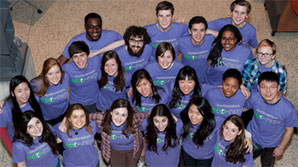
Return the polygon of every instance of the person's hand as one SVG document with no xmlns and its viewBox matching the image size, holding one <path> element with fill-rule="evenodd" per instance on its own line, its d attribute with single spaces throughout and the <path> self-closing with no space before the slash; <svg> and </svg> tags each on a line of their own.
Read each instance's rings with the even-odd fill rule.
<svg viewBox="0 0 298 167">
<path fill-rule="evenodd" d="M 240 89 L 242 93 L 245 97 L 245 101 L 246 100 L 250 97 L 250 92 L 244 85 L 240 85 Z"/>
<path fill-rule="evenodd" d="M 133 92 L 132 87 L 130 87 L 127 93 L 127 95 L 129 98 L 132 94 L 132 90 Z"/>
<path fill-rule="evenodd" d="M 58 128 L 61 132 L 66 132 L 66 119 L 65 116 Z"/>
<path fill-rule="evenodd" d="M 246 153 L 254 151 L 253 150 L 253 146 L 251 138 L 245 138 L 244 140 L 245 144 L 245 148 L 247 148 L 246 151 Z"/>
<path fill-rule="evenodd" d="M 1 100 L 0 103 L 0 114 L 3 113 L 3 109 L 2 109 L 5 102 L 5 100 Z"/>
<path fill-rule="evenodd" d="M 284 151 L 284 149 L 279 146 L 275 148 L 273 152 L 273 156 L 275 157 L 279 157 L 283 155 Z"/>
</svg>

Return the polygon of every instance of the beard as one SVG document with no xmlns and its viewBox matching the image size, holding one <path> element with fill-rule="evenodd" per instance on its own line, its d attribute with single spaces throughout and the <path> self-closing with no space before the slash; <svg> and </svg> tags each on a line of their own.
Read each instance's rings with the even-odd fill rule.
<svg viewBox="0 0 298 167">
<path fill-rule="evenodd" d="M 142 55 L 144 48 L 144 46 L 142 47 L 134 45 L 126 47 L 128 48 L 128 53 L 132 56 L 140 57 Z M 130 48 L 139 48 L 139 51 L 135 52 Z"/>
</svg>

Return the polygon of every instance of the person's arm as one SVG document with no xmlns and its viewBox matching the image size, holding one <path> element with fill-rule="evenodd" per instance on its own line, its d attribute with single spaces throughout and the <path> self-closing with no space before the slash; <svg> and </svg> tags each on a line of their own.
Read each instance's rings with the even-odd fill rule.
<svg viewBox="0 0 298 167">
<path fill-rule="evenodd" d="M 17 163 L 17 167 L 26 167 L 26 162 L 24 160 L 23 162 L 19 162 Z"/>
<path fill-rule="evenodd" d="M 273 152 L 273 156 L 276 157 L 282 156 L 284 152 L 286 147 L 287 147 L 287 145 L 291 139 L 293 134 L 294 128 L 292 127 L 286 127 L 286 128 L 281 141 L 279 145 L 277 145 L 279 146 L 275 148 Z"/>
<path fill-rule="evenodd" d="M 210 34 L 214 36 L 216 38 L 218 35 L 218 31 L 213 30 L 209 29 L 207 29 L 206 34 Z"/>
<path fill-rule="evenodd" d="M 12 142 L 9 137 L 8 132 L 6 127 L 0 127 L 0 136 L 3 143 L 6 147 L 10 154 L 12 153 Z"/>
<path fill-rule="evenodd" d="M 116 48 L 125 44 L 124 40 L 122 39 L 123 40 L 116 41 L 96 51 L 90 53 L 88 57 L 89 58 L 93 57 L 97 55 L 101 54 L 110 50 L 114 50 Z"/>
<path fill-rule="evenodd" d="M 63 64 L 67 63 L 69 59 L 68 60 L 65 56 L 61 55 L 57 58 L 58 63 L 62 66 Z"/>
<path fill-rule="evenodd" d="M 246 100 L 250 97 L 250 92 L 242 83 L 240 86 L 240 89 L 242 93 L 245 97 L 245 101 Z"/>
</svg>

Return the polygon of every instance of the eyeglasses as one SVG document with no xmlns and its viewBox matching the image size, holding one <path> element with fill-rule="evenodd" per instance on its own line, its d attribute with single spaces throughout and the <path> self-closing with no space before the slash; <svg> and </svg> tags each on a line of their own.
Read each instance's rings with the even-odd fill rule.
<svg viewBox="0 0 298 167">
<path fill-rule="evenodd" d="M 274 54 L 265 53 L 259 52 L 256 54 L 260 57 L 263 57 L 268 58 Z"/>
<path fill-rule="evenodd" d="M 229 37 L 230 38 L 222 37 L 221 40 L 226 41 L 231 41 L 235 40 L 235 38 Z"/>
<path fill-rule="evenodd" d="M 272 85 L 268 87 L 264 85 L 261 85 L 260 88 L 263 89 L 271 89 L 269 90 L 277 89 L 278 86 L 276 85 Z"/>
<path fill-rule="evenodd" d="M 132 38 L 128 40 L 131 41 L 133 43 L 143 44 L 144 42 L 144 40 L 139 40 Z"/>
</svg>

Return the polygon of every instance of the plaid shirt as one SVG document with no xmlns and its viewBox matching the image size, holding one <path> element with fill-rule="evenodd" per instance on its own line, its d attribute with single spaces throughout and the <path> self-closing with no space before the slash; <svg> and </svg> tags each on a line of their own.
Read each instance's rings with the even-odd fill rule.
<svg viewBox="0 0 298 167">
<path fill-rule="evenodd" d="M 102 150 L 101 150 L 103 158 L 107 163 L 110 163 L 111 154 L 110 139 L 110 135 L 106 134 L 108 133 L 103 132 L 103 126 L 102 126 L 106 112 L 97 112 L 89 115 L 91 120 L 95 121 L 100 130 L 100 133 L 102 138 L 101 142 L 101 146 Z M 139 150 L 141 145 L 143 141 L 142 136 L 142 134 L 140 130 L 140 126 L 143 120 L 146 118 L 147 114 L 136 112 L 138 111 L 135 111 L 133 117 L 133 129 L 137 130 L 136 131 L 133 135 L 134 140 L 133 157 L 135 158 L 136 154 Z"/>
<path fill-rule="evenodd" d="M 259 70 L 259 62 L 257 58 L 252 58 L 248 60 L 247 60 L 244 66 L 244 69 L 242 73 L 244 84 L 250 91 L 251 89 L 253 84 L 258 84 L 258 77 L 259 77 L 261 73 Z M 287 72 L 283 65 L 282 65 L 278 62 L 275 59 L 272 67 L 272 71 L 278 74 L 279 78 L 280 90 L 281 92 L 286 93 L 287 89 Z"/>
</svg>

